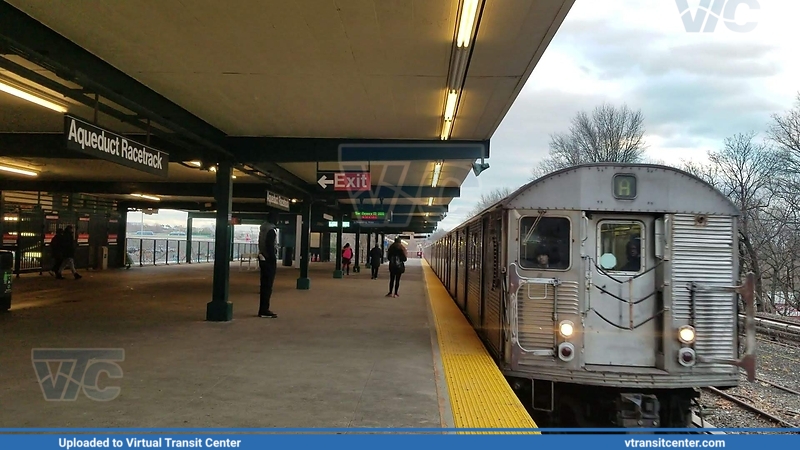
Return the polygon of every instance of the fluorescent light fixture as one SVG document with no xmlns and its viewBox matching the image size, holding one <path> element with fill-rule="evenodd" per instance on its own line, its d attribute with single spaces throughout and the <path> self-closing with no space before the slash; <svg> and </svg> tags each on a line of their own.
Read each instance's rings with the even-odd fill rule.
<svg viewBox="0 0 800 450">
<path fill-rule="evenodd" d="M 457 47 L 467 47 L 469 46 L 478 6 L 478 0 L 463 0 L 460 22 L 457 37 Z"/>
<path fill-rule="evenodd" d="M 132 196 L 149 200 L 158 201 L 162 200 L 159 197 L 141 194 L 129 194 Z"/>
<path fill-rule="evenodd" d="M 444 118 L 445 121 L 452 121 L 454 118 L 456 103 L 458 96 L 458 92 L 455 90 L 450 90 L 447 95 L 446 103 L 445 107 Z"/>
<path fill-rule="evenodd" d="M 0 165 L 0 170 L 3 171 L 32 177 L 36 177 L 39 173 L 32 171 L 13 167 L 4 165 Z"/>
<path fill-rule="evenodd" d="M 41 97 L 22 90 L 8 84 L 0 80 L 0 91 L 2 91 L 20 98 L 39 105 L 61 113 L 66 113 L 67 109 L 63 106 L 47 100 Z"/>
<path fill-rule="evenodd" d="M 236 179 L 238 177 L 236 175 L 232 175 L 232 179 Z"/>
<path fill-rule="evenodd" d="M 291 199 L 292 204 L 293 203 L 297 203 L 297 199 L 296 198 L 292 198 L 294 199 Z"/>
<path fill-rule="evenodd" d="M 437 187 L 441 173 L 442 166 L 443 162 L 437 162 L 435 165 L 434 170 L 433 177 L 431 185 L 433 188 Z"/>
<path fill-rule="evenodd" d="M 441 136 L 441 140 L 447 140 L 450 136 L 451 131 L 452 127 L 452 121 L 444 121 Z"/>
<path fill-rule="evenodd" d="M 200 161 L 190 161 L 187 163 L 195 166 L 198 167 L 202 167 L 202 162 Z"/>
<path fill-rule="evenodd" d="M 428 206 L 432 206 L 433 202 L 433 197 L 429 197 L 428 202 Z"/>
</svg>

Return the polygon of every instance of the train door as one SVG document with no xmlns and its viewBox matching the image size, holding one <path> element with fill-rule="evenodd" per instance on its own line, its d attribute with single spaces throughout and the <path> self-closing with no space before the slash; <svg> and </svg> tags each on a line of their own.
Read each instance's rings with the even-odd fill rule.
<svg viewBox="0 0 800 450">
<path fill-rule="evenodd" d="M 598 214 L 588 219 L 587 240 L 586 252 L 589 257 L 585 260 L 591 275 L 591 284 L 586 306 L 584 350 L 584 363 L 591 365 L 655 367 L 660 314 L 656 292 L 655 249 L 650 237 L 653 233 L 654 216 L 615 216 Z"/>
</svg>

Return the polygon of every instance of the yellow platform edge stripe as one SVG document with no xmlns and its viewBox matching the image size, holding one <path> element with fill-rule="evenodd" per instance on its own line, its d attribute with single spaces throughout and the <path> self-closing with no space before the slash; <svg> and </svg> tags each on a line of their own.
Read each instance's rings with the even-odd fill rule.
<svg viewBox="0 0 800 450">
<path fill-rule="evenodd" d="M 422 263 L 425 282 L 437 333 L 444 374 L 448 390 L 455 428 L 500 428 L 529 429 L 538 427 L 513 391 L 472 327 L 453 300 L 426 260 L 422 259 Z M 496 434 L 540 434 L 537 430 L 528 432 L 499 432 Z M 479 432 L 465 432 L 466 435 Z"/>
</svg>

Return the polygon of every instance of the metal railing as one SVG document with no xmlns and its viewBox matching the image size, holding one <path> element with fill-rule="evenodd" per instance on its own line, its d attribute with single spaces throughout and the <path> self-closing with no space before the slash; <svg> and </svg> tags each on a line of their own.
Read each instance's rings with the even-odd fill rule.
<svg viewBox="0 0 800 450">
<path fill-rule="evenodd" d="M 190 247 L 185 239 L 132 238 L 126 238 L 125 246 L 127 255 L 126 260 L 126 265 L 164 265 L 188 263 L 209 263 L 215 260 L 215 241 L 193 241 Z M 230 259 L 232 261 L 250 257 L 258 252 L 258 243 L 233 243 Z M 190 257 L 187 262 L 187 252 Z"/>
</svg>

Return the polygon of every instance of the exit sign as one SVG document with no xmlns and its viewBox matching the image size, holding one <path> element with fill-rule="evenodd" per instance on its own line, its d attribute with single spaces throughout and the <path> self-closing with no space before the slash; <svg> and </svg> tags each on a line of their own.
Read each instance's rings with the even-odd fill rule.
<svg viewBox="0 0 800 450">
<path fill-rule="evenodd" d="M 369 191 L 371 186 L 371 177 L 369 172 L 323 172 L 317 171 L 317 184 L 324 190 L 360 192 L 358 191 Z"/>
</svg>

